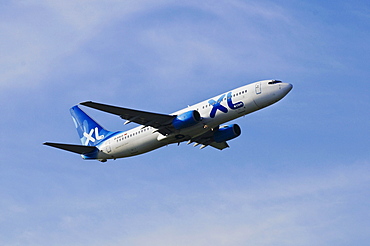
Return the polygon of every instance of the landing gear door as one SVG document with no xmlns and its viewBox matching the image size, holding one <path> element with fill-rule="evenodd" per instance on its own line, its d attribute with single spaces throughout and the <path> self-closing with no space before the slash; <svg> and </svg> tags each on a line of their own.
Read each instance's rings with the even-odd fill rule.
<svg viewBox="0 0 370 246">
<path fill-rule="evenodd" d="M 260 94 L 261 92 L 261 82 L 257 82 L 255 85 L 255 92 L 256 94 Z"/>
</svg>

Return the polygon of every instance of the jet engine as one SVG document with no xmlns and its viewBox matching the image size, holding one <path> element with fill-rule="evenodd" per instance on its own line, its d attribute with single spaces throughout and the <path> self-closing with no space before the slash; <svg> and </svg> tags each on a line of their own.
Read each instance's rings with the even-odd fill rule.
<svg viewBox="0 0 370 246">
<path fill-rule="evenodd" d="M 198 111 L 194 110 L 193 111 L 189 111 L 181 114 L 174 118 L 172 122 L 173 127 L 178 130 L 192 126 L 196 124 L 201 121 L 201 117 Z"/>
<path fill-rule="evenodd" d="M 214 133 L 213 138 L 215 142 L 219 143 L 233 139 L 241 135 L 241 128 L 236 124 L 231 124 L 233 125 L 229 125 L 221 127 Z"/>
</svg>

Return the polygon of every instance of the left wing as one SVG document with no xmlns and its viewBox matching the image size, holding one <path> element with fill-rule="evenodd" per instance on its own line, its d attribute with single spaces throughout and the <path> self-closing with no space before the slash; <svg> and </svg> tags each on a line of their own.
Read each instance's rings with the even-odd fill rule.
<svg viewBox="0 0 370 246">
<path fill-rule="evenodd" d="M 158 129 L 158 132 L 164 135 L 170 134 L 175 130 L 171 123 L 176 116 L 174 115 L 168 115 L 137 110 L 120 107 L 103 104 L 90 101 L 79 103 L 82 105 L 113 114 L 120 116 L 123 119 L 128 120 L 124 123 L 126 124 L 130 122 L 134 122 L 141 125 L 154 127 L 154 128 Z"/>
</svg>

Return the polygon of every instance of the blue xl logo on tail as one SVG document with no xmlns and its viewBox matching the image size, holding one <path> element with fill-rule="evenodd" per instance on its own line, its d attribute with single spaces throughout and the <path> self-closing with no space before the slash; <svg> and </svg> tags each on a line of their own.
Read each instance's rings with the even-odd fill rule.
<svg viewBox="0 0 370 246">
<path fill-rule="evenodd" d="M 85 133 L 84 131 L 83 136 L 87 138 L 86 139 L 85 145 L 88 145 L 90 141 L 94 143 L 96 139 L 97 140 L 100 140 L 104 138 L 104 135 L 99 135 L 98 128 L 99 127 L 95 127 L 95 129 L 91 129 L 88 135 L 86 131 Z M 92 137 L 92 136 L 95 131 L 95 138 Z"/>
</svg>

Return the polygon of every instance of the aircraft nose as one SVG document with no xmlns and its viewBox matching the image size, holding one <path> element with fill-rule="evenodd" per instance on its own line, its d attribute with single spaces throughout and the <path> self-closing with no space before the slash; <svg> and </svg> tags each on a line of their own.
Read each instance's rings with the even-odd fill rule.
<svg viewBox="0 0 370 246">
<path fill-rule="evenodd" d="M 292 90 L 293 86 L 292 84 L 288 83 L 284 83 L 284 85 L 283 90 L 284 90 L 286 94 L 290 92 Z"/>
</svg>

